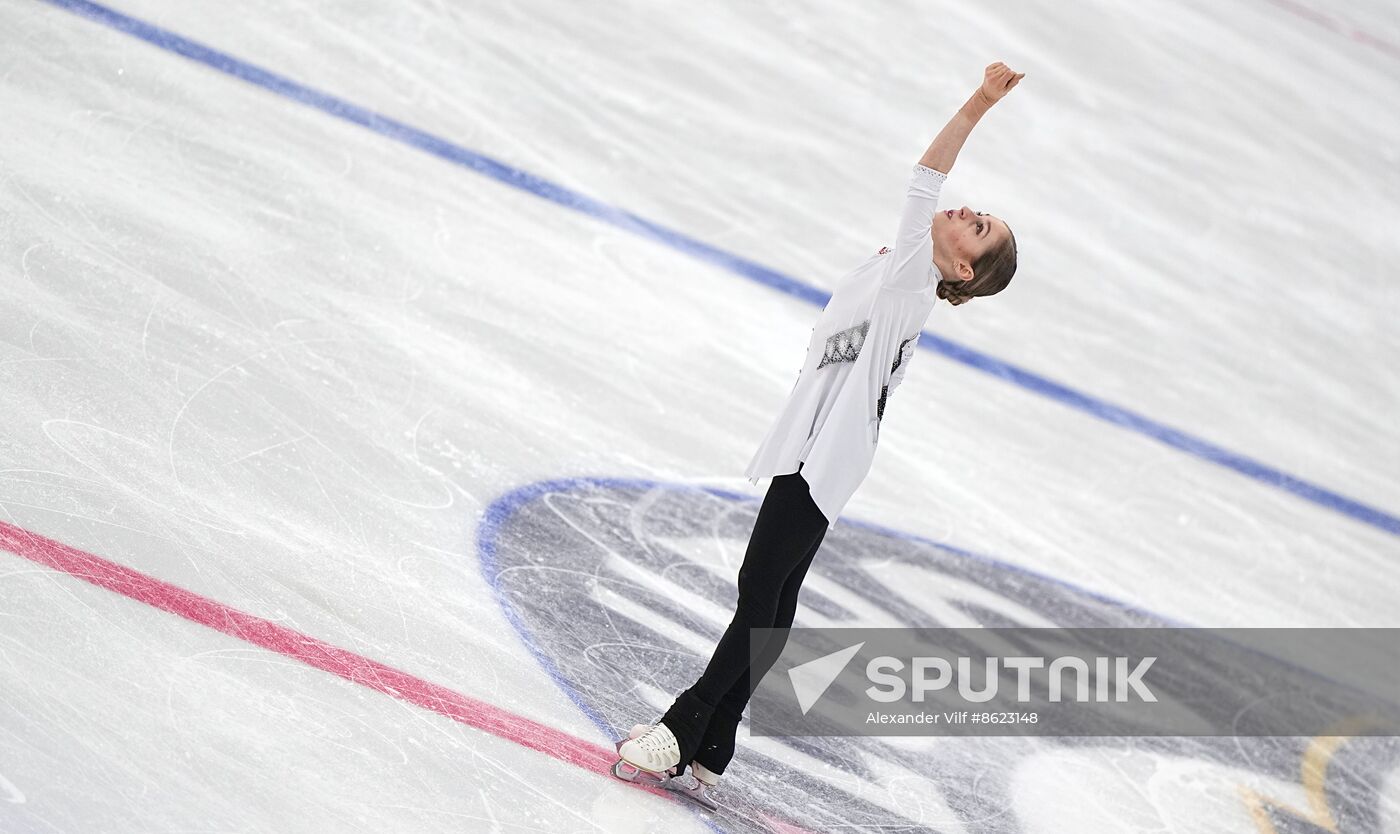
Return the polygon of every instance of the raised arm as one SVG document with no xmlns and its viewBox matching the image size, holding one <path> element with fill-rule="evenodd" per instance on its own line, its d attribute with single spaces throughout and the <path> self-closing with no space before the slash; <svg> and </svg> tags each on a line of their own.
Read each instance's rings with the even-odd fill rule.
<svg viewBox="0 0 1400 834">
<path fill-rule="evenodd" d="M 1023 78 L 1024 74 L 1015 73 L 1003 63 L 998 62 L 987 67 L 982 84 L 937 135 L 920 160 L 921 165 L 946 174 L 950 172 L 958 154 L 973 128 L 987 111 Z"/>
<path fill-rule="evenodd" d="M 1024 75 L 1013 72 L 1003 64 L 997 63 L 988 67 L 982 84 L 935 138 L 915 168 L 908 188 L 892 255 L 893 263 L 882 279 L 884 286 L 907 291 L 921 291 L 928 286 L 933 268 L 931 231 L 942 185 L 961 148 L 972 129 L 990 107 L 1016 85 Z"/>
</svg>

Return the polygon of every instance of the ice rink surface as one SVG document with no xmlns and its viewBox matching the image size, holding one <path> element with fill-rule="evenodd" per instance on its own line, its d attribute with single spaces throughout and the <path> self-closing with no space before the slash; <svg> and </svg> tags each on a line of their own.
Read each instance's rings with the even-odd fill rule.
<svg viewBox="0 0 1400 834">
<path fill-rule="evenodd" d="M 817 558 L 797 625 L 985 625 L 1400 626 L 1400 235 L 1400 9 L 1393 2 L 724 4 L 213 2 L 0 3 L 0 832 L 703 832 L 1400 832 L 1400 744 L 1358 739 L 750 739 L 745 732 L 714 816 L 606 777 L 612 740 L 694 678 L 732 610 L 734 577 L 761 493 L 740 474 L 791 385 L 824 292 L 892 235 L 910 166 L 995 59 L 1028 75 L 973 133 L 944 191 L 944 204 L 995 212 L 1016 230 L 1021 269 L 1003 297 L 935 310 L 912 369 L 890 405 L 874 469 Z"/>
</svg>

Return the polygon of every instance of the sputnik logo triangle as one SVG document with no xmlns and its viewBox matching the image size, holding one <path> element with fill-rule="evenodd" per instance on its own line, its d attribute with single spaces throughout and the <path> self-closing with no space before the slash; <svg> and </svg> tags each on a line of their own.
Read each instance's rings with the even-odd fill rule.
<svg viewBox="0 0 1400 834">
<path fill-rule="evenodd" d="M 844 669 L 851 659 L 866 644 L 862 642 L 855 645 L 793 667 L 788 672 L 796 696 L 802 712 L 805 716 L 810 709 L 825 692 Z"/>
</svg>

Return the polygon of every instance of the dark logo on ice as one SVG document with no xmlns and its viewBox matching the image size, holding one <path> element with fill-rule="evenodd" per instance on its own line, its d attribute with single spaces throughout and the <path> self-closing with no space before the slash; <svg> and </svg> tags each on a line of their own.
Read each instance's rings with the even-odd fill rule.
<svg viewBox="0 0 1400 834">
<path fill-rule="evenodd" d="M 1400 751 L 1395 738 L 1348 738 L 1357 729 L 1339 725 L 1334 733 L 1314 738 L 1017 738 L 749 737 L 741 728 L 739 753 L 723 779 L 713 826 L 727 832 L 824 831 L 976 832 L 1161 830 L 1265 834 L 1382 832 L 1381 786 L 1394 777 Z M 640 481 L 579 479 L 532 484 L 502 497 L 487 510 L 478 541 L 485 574 L 522 637 L 571 698 L 605 731 L 618 738 L 637 720 L 655 718 L 697 675 L 734 611 L 736 575 L 757 510 L 758 501 L 724 491 Z M 844 521 L 828 534 L 804 584 L 796 625 L 838 627 L 1167 627 L 1161 618 L 1008 564 L 893 531 Z"/>
</svg>

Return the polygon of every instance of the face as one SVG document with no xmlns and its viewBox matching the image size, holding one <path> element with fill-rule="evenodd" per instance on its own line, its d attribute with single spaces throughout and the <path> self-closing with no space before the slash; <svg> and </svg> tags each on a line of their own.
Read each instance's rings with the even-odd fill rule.
<svg viewBox="0 0 1400 834">
<path fill-rule="evenodd" d="M 946 280 L 969 280 L 973 279 L 972 265 L 983 255 L 1009 238 L 1009 229 L 1002 219 L 964 207 L 940 211 L 935 215 L 932 230 L 934 262 Z"/>
</svg>

